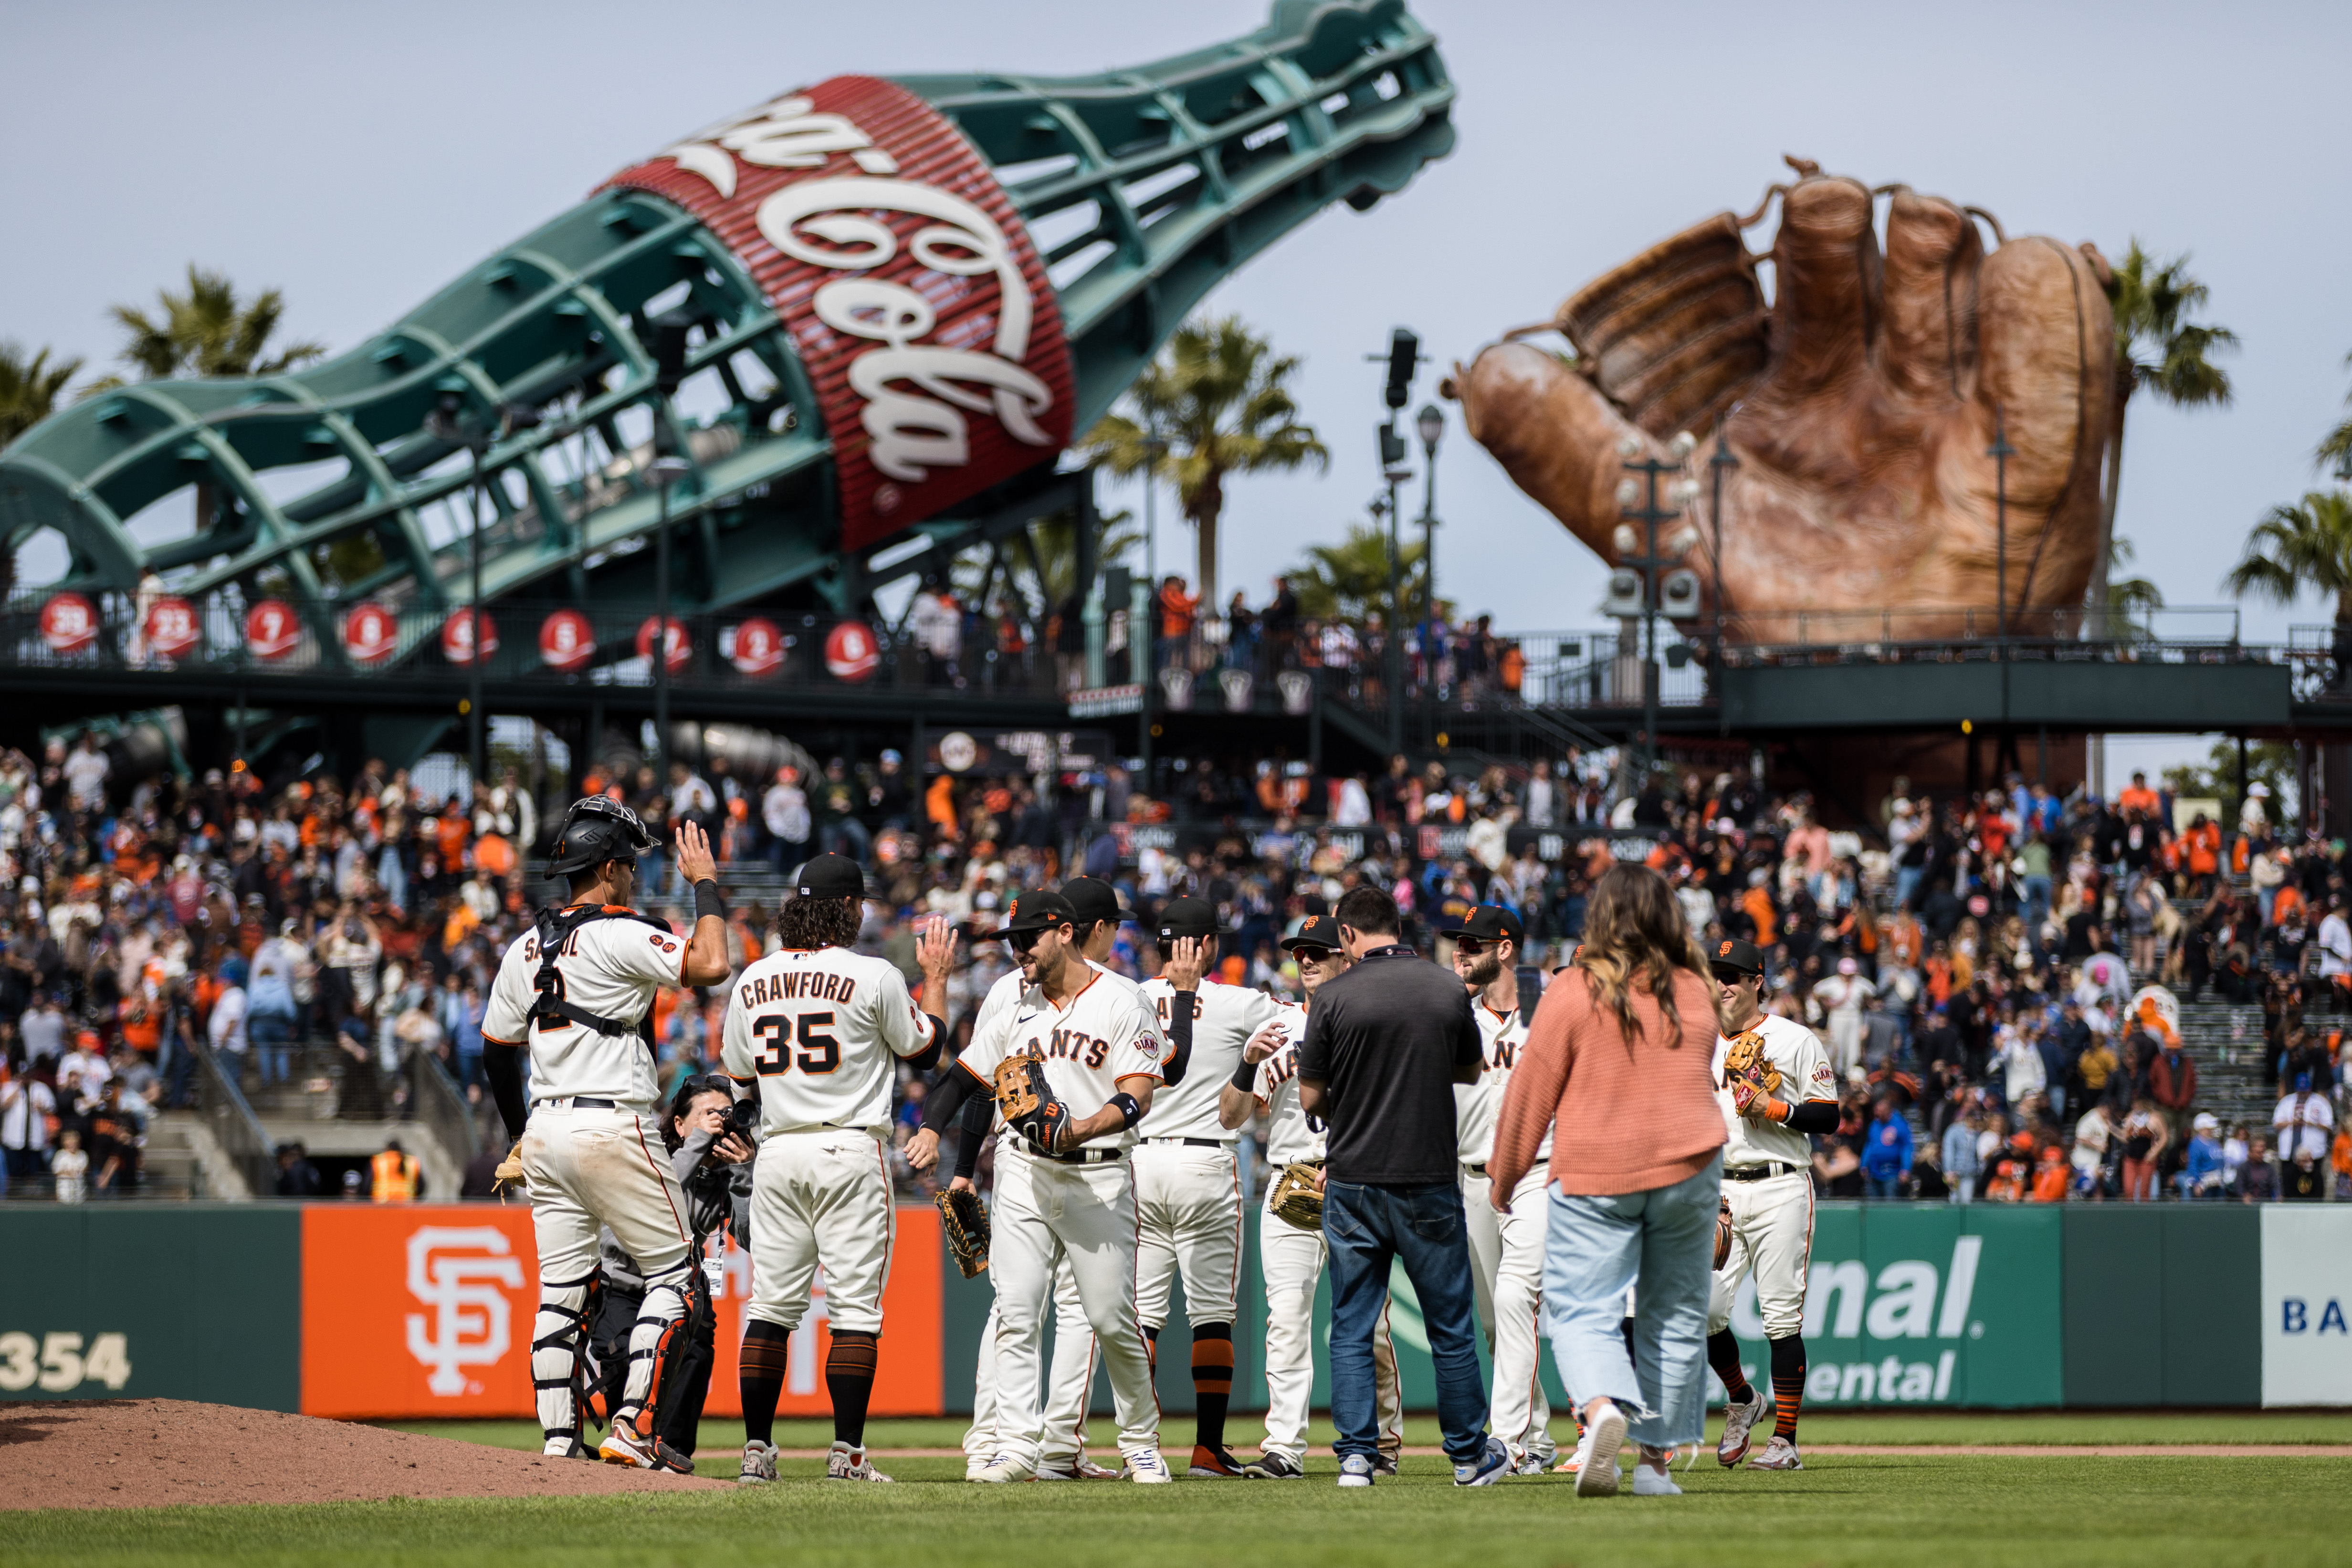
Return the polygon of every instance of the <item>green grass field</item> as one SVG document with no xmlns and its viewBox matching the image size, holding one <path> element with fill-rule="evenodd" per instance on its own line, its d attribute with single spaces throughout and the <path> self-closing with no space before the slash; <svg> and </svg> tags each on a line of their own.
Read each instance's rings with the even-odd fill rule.
<svg viewBox="0 0 2352 1568">
<path fill-rule="evenodd" d="M 1800 1475 L 1723 1471 L 1706 1458 L 1685 1476 L 1683 1499 L 1578 1500 L 1566 1476 L 1512 1480 L 1475 1492 L 1456 1491 L 1442 1459 L 1408 1458 L 1403 1475 L 1368 1492 L 1339 1492 L 1328 1452 L 1302 1483 L 1183 1483 L 1148 1490 L 1113 1485 L 966 1487 L 959 1459 L 894 1459 L 898 1487 L 854 1487 L 821 1480 L 817 1461 L 786 1462 L 782 1485 L 695 1497 L 202 1508 L 0 1514 L 0 1553 L 9 1564 L 730 1564 L 894 1565 L 928 1558 L 968 1568 L 1244 1563 L 1275 1567 L 1444 1564 L 1869 1565 L 2332 1563 L 2346 1561 L 2352 1502 L 2341 1459 L 1823 1457 Z M 1803 1435 L 1819 1444 L 2352 1440 L 2352 1416 L 2280 1415 L 1881 1416 L 1824 1415 L 1806 1420 Z M 955 1422 L 877 1422 L 868 1438 L 877 1447 L 951 1446 Z M 520 1423 L 409 1427 L 515 1446 L 529 1438 Z M 731 1475 L 733 1428 L 706 1424 L 705 1469 Z M 778 1425 L 782 1446 L 818 1447 L 827 1430 L 807 1422 Z M 1408 1441 L 1433 1440 L 1432 1424 L 1414 1422 Z"/>
</svg>

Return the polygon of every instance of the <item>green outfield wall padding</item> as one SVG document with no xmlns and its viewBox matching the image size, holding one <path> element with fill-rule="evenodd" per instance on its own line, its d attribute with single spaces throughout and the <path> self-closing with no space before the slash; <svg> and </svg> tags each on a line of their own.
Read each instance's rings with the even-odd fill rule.
<svg viewBox="0 0 2352 1568">
<path fill-rule="evenodd" d="M 2179 1406 L 2252 1405 L 2262 1401 L 2263 1357 L 2260 1316 L 2262 1240 L 2260 1208 L 2243 1204 L 2197 1204 L 2162 1208 L 2162 1403 Z"/>
<path fill-rule="evenodd" d="M 2075 1406 L 2252 1405 L 2261 1403 L 2263 1351 L 2260 1330 L 2261 1235 L 2259 1208 L 2234 1205 L 2069 1205 L 2064 1216 L 2065 1404 Z"/>
<path fill-rule="evenodd" d="M 0 1255 L 10 1260 L 0 1275 L 0 1398 L 169 1397 L 285 1411 L 300 1408 L 300 1220 L 296 1208 L 235 1205 L 91 1204 L 83 1205 L 12 1205 L 0 1216 Z"/>
</svg>

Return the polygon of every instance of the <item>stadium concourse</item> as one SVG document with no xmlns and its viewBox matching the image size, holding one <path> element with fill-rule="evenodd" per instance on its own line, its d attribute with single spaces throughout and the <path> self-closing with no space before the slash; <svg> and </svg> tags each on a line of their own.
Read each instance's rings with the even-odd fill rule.
<svg viewBox="0 0 2352 1568">
<path fill-rule="evenodd" d="M 767 950 L 781 874 L 823 848 L 864 860 L 875 892 L 860 942 L 914 973 L 912 920 L 926 913 L 985 926 L 1013 892 L 1084 871 L 1110 879 L 1139 915 L 1185 893 L 1213 900 L 1226 927 L 1222 977 L 1295 996 L 1298 979 L 1277 940 L 1359 883 L 1392 889 L 1418 939 L 1482 900 L 1520 911 L 1540 971 L 1579 939 L 1587 888 L 1618 857 L 1640 858 L 1668 875 L 1695 929 L 1754 941 L 1768 955 L 1768 1008 L 1809 1022 L 1830 1046 L 1841 1081 L 1842 1120 L 1813 1156 L 1823 1195 L 2006 1202 L 2326 1199 L 2352 1156 L 2332 1130 L 2340 1034 L 2327 1025 L 2352 981 L 2341 847 L 2289 831 L 2251 798 L 2229 837 L 2201 816 L 2174 832 L 2169 801 L 2137 782 L 2113 802 L 2019 782 L 1979 798 L 1888 797 L 1870 836 L 1823 826 L 1805 796 L 1767 796 L 1745 773 L 1664 771 L 1636 792 L 1614 752 L 1569 753 L 1523 768 L 1395 764 L 1384 777 L 1313 777 L 1247 756 L 1161 763 L 1152 788 L 1120 767 L 1067 776 L 918 774 L 891 754 L 759 780 L 686 768 L 588 781 L 635 805 L 658 830 L 689 817 L 708 826 L 736 898 L 732 958 Z M 229 1081 L 257 1107 L 299 1105 L 319 1128 L 365 1127 L 371 1142 L 334 1156 L 287 1146 L 247 1184 L 260 1196 L 484 1194 L 492 1137 L 480 1068 L 480 1010 L 494 962 L 544 890 L 529 871 L 555 798 L 533 801 L 511 771 L 463 797 L 397 769 L 263 781 L 242 770 L 120 780 L 89 741 L 0 756 L 1 1140 L 12 1201 L 189 1195 L 206 1170 L 169 1146 L 173 1112 Z M 664 993 L 657 1006 L 665 1087 L 714 1066 L 722 990 Z M 997 944 L 967 945 L 945 1006 L 959 1037 L 1007 960 Z M 440 1169 L 370 1157 L 437 1110 Z M 658 852 L 639 884 L 682 930 L 685 903 Z M 1108 962 L 1140 978 L 1158 962 L 1129 929 Z M 2168 985 L 2178 1007 L 2133 1009 L 2146 983 Z M 919 1120 L 914 1082 L 901 1086 L 900 1143 Z M 900 1163 L 901 1191 L 929 1188 Z"/>
</svg>

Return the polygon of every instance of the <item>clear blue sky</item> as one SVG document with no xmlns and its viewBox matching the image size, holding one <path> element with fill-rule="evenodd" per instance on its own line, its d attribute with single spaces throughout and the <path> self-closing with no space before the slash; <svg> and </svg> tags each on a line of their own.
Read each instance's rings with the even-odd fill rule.
<svg viewBox="0 0 2352 1568">
<path fill-rule="evenodd" d="M 2311 5 L 1693 5 L 1674 8 L 1424 1 L 1459 89 L 1457 153 L 1370 216 L 1334 207 L 1220 289 L 1209 307 L 1239 312 L 1304 359 L 1303 405 L 1337 455 L 1329 476 L 1239 483 L 1226 518 L 1224 578 L 1262 599 L 1269 575 L 1360 513 L 1378 483 L 1370 445 L 1380 371 L 1361 360 L 1402 322 L 1449 361 L 1549 309 L 1591 276 L 1712 211 L 1749 206 L 1791 151 L 1874 184 L 1899 181 L 1994 211 L 2011 232 L 2192 251 L 2219 319 L 2242 335 L 2235 408 L 2193 416 L 2136 408 L 2122 504 L 2144 570 L 2176 604 L 2210 604 L 2250 521 L 2315 482 L 2309 450 L 2341 411 L 2352 325 L 2342 69 L 2352 52 L 2352 6 Z M 835 72 L 991 68 L 1066 74 L 1123 65 L 1250 30 L 1266 16 L 1259 0 L 1199 0 L 1181 7 L 1068 3 L 625 5 L 600 0 L 371 7 L 248 4 L 37 6 L 9 11 L 10 90 L 0 100 L 0 200 L 14 242 L 0 247 L 0 335 L 104 361 L 120 346 L 106 307 L 149 298 L 194 259 L 288 291 L 292 332 L 348 347 L 613 172 L 727 111 Z M 1455 431 L 1440 458 L 1443 590 L 1519 629 L 1592 626 L 1600 586 L 1596 563 Z M 2325 616 L 2318 603 L 2248 611 L 2250 637 Z M 1189 559 L 1189 536 L 1163 521 L 1162 559 Z"/>
</svg>

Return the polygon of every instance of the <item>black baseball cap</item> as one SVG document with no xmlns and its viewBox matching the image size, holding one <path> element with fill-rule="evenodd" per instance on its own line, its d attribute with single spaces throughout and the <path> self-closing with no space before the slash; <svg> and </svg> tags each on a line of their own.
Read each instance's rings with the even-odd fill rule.
<svg viewBox="0 0 2352 1568">
<path fill-rule="evenodd" d="M 1221 934 L 1215 907 L 1206 900 L 1192 897 L 1171 900 L 1160 910 L 1157 922 L 1158 941 L 1168 942 L 1181 938 L 1205 938 Z"/>
<path fill-rule="evenodd" d="M 824 898 L 862 897 L 866 891 L 866 878 L 857 862 L 843 855 L 827 853 L 812 858 L 803 866 L 796 879 L 796 890 L 800 897 Z"/>
<path fill-rule="evenodd" d="M 1070 900 L 1060 892 L 1043 889 L 1024 889 L 1015 893 L 1006 907 L 1004 925 L 995 930 L 975 933 L 975 940 L 997 940 L 1018 934 L 1047 930 L 1059 925 L 1079 923 Z"/>
<path fill-rule="evenodd" d="M 1318 947 L 1336 952 L 1341 949 L 1338 922 L 1328 914 L 1307 916 L 1293 933 L 1280 941 L 1279 944 L 1284 950 L 1293 952 L 1301 947 Z"/>
<path fill-rule="evenodd" d="M 1742 940 L 1727 938 L 1718 941 L 1713 952 L 1709 954 L 1710 968 L 1718 971 L 1730 971 L 1745 976 L 1762 975 L 1765 967 L 1763 955 L 1754 943 Z"/>
<path fill-rule="evenodd" d="M 1063 881 L 1059 892 L 1074 910 L 1076 925 L 1087 926 L 1104 921 L 1118 922 L 1130 919 L 1119 903 L 1116 889 L 1107 881 L 1090 877 L 1076 877 Z"/>
<path fill-rule="evenodd" d="M 1517 945 L 1524 946 L 1523 924 L 1515 912 L 1499 905 L 1481 904 L 1475 908 L 1466 921 L 1459 925 L 1442 929 L 1442 934 L 1451 937 L 1466 936 L 1488 942 L 1508 939 Z"/>
</svg>

